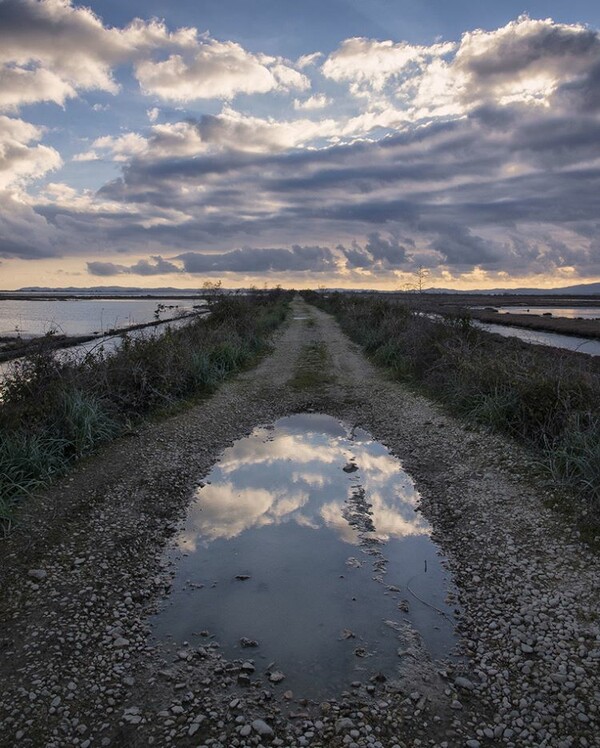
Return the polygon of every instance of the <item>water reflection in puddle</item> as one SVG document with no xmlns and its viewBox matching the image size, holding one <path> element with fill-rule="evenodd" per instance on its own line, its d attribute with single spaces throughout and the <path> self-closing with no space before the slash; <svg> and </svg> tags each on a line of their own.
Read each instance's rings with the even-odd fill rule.
<svg viewBox="0 0 600 748">
<path fill-rule="evenodd" d="M 253 658 L 259 678 L 273 662 L 286 677 L 282 685 L 301 697 L 316 698 L 334 694 L 356 680 L 366 681 L 380 671 L 393 678 L 406 656 L 423 656 L 423 645 L 434 659 L 449 655 L 455 643 L 450 610 L 445 600 L 449 584 L 426 520 L 414 510 L 419 494 L 397 459 L 359 427 L 351 430 L 332 417 L 315 414 L 303 414 L 281 419 L 271 428 L 261 427 L 226 450 L 198 491 L 172 555 L 176 568 L 173 591 L 165 608 L 153 619 L 154 631 L 158 638 L 195 642 L 202 629 L 214 634 L 228 659 Z M 242 638 L 258 641 L 258 647 L 249 649 L 241 646 Z"/>
</svg>

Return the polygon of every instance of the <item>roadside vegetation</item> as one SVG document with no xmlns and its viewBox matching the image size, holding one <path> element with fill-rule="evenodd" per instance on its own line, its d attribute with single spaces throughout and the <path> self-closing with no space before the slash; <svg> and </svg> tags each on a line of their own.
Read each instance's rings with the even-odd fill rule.
<svg viewBox="0 0 600 748">
<path fill-rule="evenodd" d="M 293 388 L 299 390 L 307 390 L 322 387 L 333 383 L 334 379 L 331 370 L 331 362 L 329 352 L 325 343 L 314 341 L 303 347 L 301 354 L 296 364 L 294 375 L 289 381 L 289 385 Z M 314 325 L 314 320 L 307 320 L 310 322 Z"/>
<path fill-rule="evenodd" d="M 375 296 L 363 297 L 309 292 L 304 294 L 306 300 L 333 314 L 345 332 L 362 347 L 373 362 L 389 370 L 394 377 L 415 384 L 459 415 L 508 435 L 543 454 L 543 463 L 555 482 L 565 487 L 573 500 L 570 508 L 583 524 L 598 527 L 600 523 L 600 360 L 562 350 L 528 345 L 517 340 L 501 339 L 473 327 L 467 317 L 448 317 L 445 321 L 433 320 L 424 315 L 414 314 L 410 308 L 396 301 Z"/>
<path fill-rule="evenodd" d="M 287 313 L 289 294 L 277 291 L 245 297 L 219 296 L 210 301 L 210 314 L 178 329 L 169 328 L 161 337 L 126 338 L 118 351 L 109 355 L 100 351 L 81 360 L 59 357 L 51 350 L 40 350 L 34 355 L 17 363 L 3 386 L 0 405 L 0 534 L 10 528 L 18 501 L 65 472 L 73 461 L 92 452 L 99 445 L 129 430 L 134 423 L 148 414 L 171 408 L 179 402 L 211 393 L 231 374 L 250 365 L 269 349 L 269 335 L 281 324 Z"/>
</svg>

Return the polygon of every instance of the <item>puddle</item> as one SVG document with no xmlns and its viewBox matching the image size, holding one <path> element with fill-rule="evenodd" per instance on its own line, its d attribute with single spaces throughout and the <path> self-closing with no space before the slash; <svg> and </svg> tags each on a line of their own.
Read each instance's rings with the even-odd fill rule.
<svg viewBox="0 0 600 748">
<path fill-rule="evenodd" d="M 367 684 L 378 672 L 394 679 L 407 658 L 430 656 L 435 659 L 448 657 L 456 643 L 450 606 L 444 601 L 452 586 L 435 544 L 430 540 L 430 526 L 415 508 L 419 496 L 409 476 L 386 448 L 361 429 L 349 429 L 331 416 L 303 414 L 280 419 L 273 427 L 261 427 L 226 450 L 198 490 L 171 556 L 176 571 L 171 595 L 152 622 L 155 636 L 179 646 L 184 640 L 195 646 L 206 642 L 199 633 L 208 630 L 219 643 L 225 658 L 255 661 L 254 681 L 277 669 L 286 676 L 277 689 L 294 691 L 295 696 L 318 699 L 336 695 L 355 680 Z M 242 638 L 258 642 L 257 648 L 242 647 Z"/>
</svg>

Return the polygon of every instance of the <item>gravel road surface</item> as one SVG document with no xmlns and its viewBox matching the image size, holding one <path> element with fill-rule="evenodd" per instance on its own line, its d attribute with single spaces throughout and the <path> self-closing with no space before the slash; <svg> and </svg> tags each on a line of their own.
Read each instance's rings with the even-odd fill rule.
<svg viewBox="0 0 600 748">
<path fill-rule="evenodd" d="M 551 497 L 536 477 L 535 466 L 524 452 L 503 439 L 467 428 L 430 402 L 375 370 L 329 316 L 297 299 L 288 325 L 276 336 L 274 354 L 228 383 L 206 401 L 166 420 L 150 423 L 80 463 L 69 476 L 27 503 L 20 529 L 0 545 L 0 746 L 214 746 L 371 746 L 375 748 L 401 746 L 600 746 L 600 563 L 562 516 L 546 507 Z M 421 510 L 434 527 L 434 537 L 446 555 L 457 586 L 462 659 L 437 664 L 419 647 L 399 679 L 365 684 L 319 705 L 299 701 L 257 671 L 250 686 L 240 685 L 243 661 L 226 661 L 212 639 L 186 646 L 174 654 L 148 637 L 148 616 L 168 593 L 171 578 L 164 551 L 184 516 L 195 487 L 224 448 L 260 424 L 269 424 L 282 416 L 307 410 L 325 413 L 366 429 L 400 459 L 422 493 Z M 311 383 L 307 345 L 326 351 L 323 375 Z"/>
</svg>

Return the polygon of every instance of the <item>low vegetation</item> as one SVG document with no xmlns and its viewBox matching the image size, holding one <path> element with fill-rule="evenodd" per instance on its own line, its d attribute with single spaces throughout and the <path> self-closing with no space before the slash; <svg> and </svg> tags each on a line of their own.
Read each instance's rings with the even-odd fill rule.
<svg viewBox="0 0 600 748">
<path fill-rule="evenodd" d="M 306 299 L 335 315 L 345 332 L 360 345 L 374 362 L 386 368 L 397 378 L 414 383 L 461 415 L 499 431 L 541 451 L 544 464 L 556 482 L 568 487 L 577 505 L 573 507 L 580 519 L 592 526 L 600 525 L 600 360 L 560 350 L 528 345 L 516 340 L 498 338 L 475 328 L 466 317 L 450 317 L 441 322 L 415 313 L 402 303 L 375 296 L 361 297 L 336 294 L 322 295 L 308 292 Z"/>
<path fill-rule="evenodd" d="M 333 383 L 333 376 L 331 370 L 331 365 L 329 352 L 325 343 L 314 341 L 304 346 L 295 368 L 294 375 L 289 382 L 290 386 L 298 390 L 306 390 L 321 387 Z M 307 326 L 314 326 L 314 320 L 307 320 Z M 312 325 L 308 324 L 312 321 Z"/>
<path fill-rule="evenodd" d="M 40 351 L 16 365 L 3 387 L 0 409 L 0 528 L 7 529 L 13 520 L 15 504 L 24 496 L 65 472 L 72 461 L 90 453 L 100 444 L 129 429 L 134 421 L 157 410 L 171 407 L 180 401 L 210 393 L 230 374 L 249 365 L 268 348 L 269 334 L 285 319 L 288 297 L 284 292 L 270 292 L 247 297 L 223 296 L 212 301 L 210 315 L 178 329 L 170 329 L 160 337 L 126 338 L 118 351 L 109 355 L 99 352 L 80 360 L 55 355 L 52 350 Z"/>
</svg>

